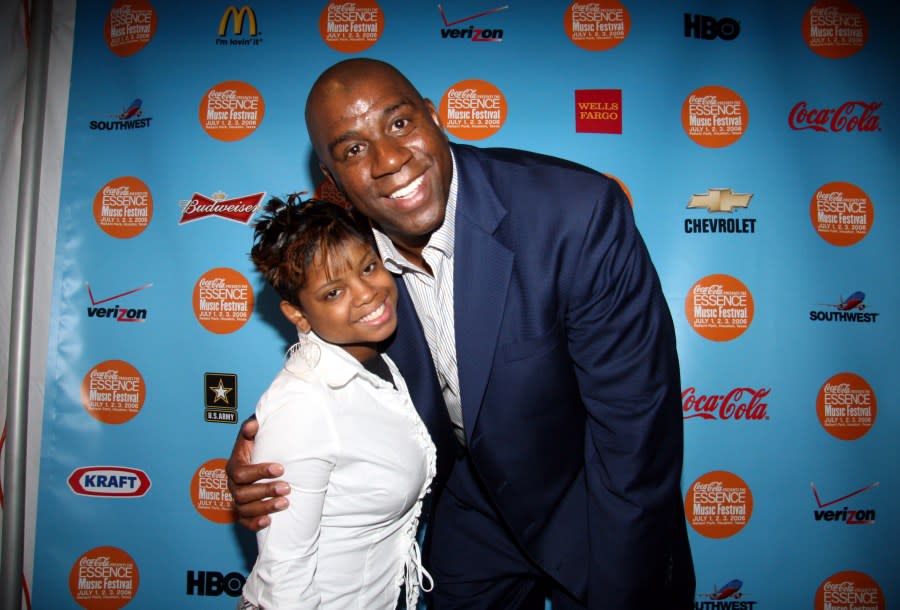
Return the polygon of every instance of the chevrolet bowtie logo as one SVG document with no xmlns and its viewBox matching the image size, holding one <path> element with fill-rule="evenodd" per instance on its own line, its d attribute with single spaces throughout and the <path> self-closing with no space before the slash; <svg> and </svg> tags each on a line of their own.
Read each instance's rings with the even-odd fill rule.
<svg viewBox="0 0 900 610">
<path fill-rule="evenodd" d="M 745 208 L 748 207 L 752 194 L 748 194 L 734 193 L 731 188 L 710 188 L 706 194 L 694 194 L 688 204 L 687 208 L 706 208 L 710 212 L 727 212 L 731 213 L 735 207 Z"/>
</svg>

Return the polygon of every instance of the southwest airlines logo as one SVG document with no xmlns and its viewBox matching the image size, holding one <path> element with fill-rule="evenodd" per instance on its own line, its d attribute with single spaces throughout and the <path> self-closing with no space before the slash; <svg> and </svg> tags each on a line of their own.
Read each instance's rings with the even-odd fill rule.
<svg viewBox="0 0 900 610">
<path fill-rule="evenodd" d="M 262 43 L 261 33 L 258 29 L 256 14 L 250 6 L 245 5 L 239 9 L 232 5 L 227 8 L 220 19 L 217 34 L 216 45 L 223 46 L 243 46 L 258 45 Z M 229 25 L 231 25 L 231 30 L 229 36 Z"/>
<path fill-rule="evenodd" d="M 444 26 L 441 30 L 441 37 L 444 39 L 462 39 L 469 40 L 473 42 L 493 42 L 497 43 L 502 42 L 504 34 L 503 29 L 489 29 L 477 28 L 472 25 L 460 28 L 452 27 L 456 25 L 508 9 L 509 5 L 502 6 L 478 12 L 479 13 L 451 21 L 449 21 L 442 5 L 438 4 L 437 7 L 442 19 Z"/>
<path fill-rule="evenodd" d="M 718 589 L 714 584 L 712 593 L 701 593 L 696 596 L 703 601 L 695 601 L 694 606 L 694 610 L 753 610 L 758 602 L 744 599 L 746 595 L 742 590 L 743 582 L 738 579 L 733 579 Z"/>
<path fill-rule="evenodd" d="M 115 120 L 96 120 L 90 121 L 89 126 L 90 130 L 98 130 L 102 131 L 106 130 L 113 131 L 139 129 L 149 127 L 153 117 L 143 117 L 142 100 L 137 98 L 119 112 L 108 116 Z"/>
<path fill-rule="evenodd" d="M 814 517 L 816 521 L 841 522 L 847 525 L 866 525 L 875 523 L 876 513 L 875 509 L 851 509 L 846 506 L 836 509 L 827 508 L 878 487 L 879 481 L 829 501 L 824 501 L 820 496 L 814 483 L 811 483 L 812 491 L 818 508 L 814 510 Z"/>
</svg>

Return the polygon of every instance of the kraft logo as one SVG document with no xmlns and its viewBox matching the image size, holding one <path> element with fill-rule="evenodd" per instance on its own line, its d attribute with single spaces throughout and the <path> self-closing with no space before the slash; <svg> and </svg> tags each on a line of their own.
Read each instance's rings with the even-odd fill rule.
<svg viewBox="0 0 900 610">
<path fill-rule="evenodd" d="M 476 42 L 502 42 L 504 33 L 502 29 L 488 29 L 476 28 L 470 25 L 468 28 L 458 28 L 450 27 L 458 24 L 508 9 L 510 5 L 506 5 L 491 9 L 479 12 L 473 15 L 452 21 L 448 21 L 447 17 L 441 4 L 436 5 L 445 27 L 441 29 L 441 38 L 446 39 L 450 38 L 457 39 L 466 39 Z"/>
<path fill-rule="evenodd" d="M 145 495 L 151 487 L 151 482 L 147 474 L 139 469 L 117 466 L 90 466 L 78 468 L 72 472 L 67 481 L 72 491 L 78 495 L 114 498 L 133 498 Z"/>
<path fill-rule="evenodd" d="M 191 571 L 187 571 L 186 582 L 186 595 L 219 596 L 224 593 L 235 598 L 241 594 L 245 581 L 245 577 L 236 571 L 225 574 L 215 571 Z"/>
</svg>

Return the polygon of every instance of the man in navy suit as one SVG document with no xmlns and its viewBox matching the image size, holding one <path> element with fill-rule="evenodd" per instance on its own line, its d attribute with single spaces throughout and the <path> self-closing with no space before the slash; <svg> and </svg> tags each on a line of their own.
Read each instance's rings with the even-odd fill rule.
<svg viewBox="0 0 900 610">
<path fill-rule="evenodd" d="M 315 82 L 305 106 L 308 131 L 323 172 L 372 224 L 385 265 L 400 277 L 399 328 L 389 348 L 438 447 L 439 475 L 429 525 L 426 564 L 435 580 L 432 608 L 541 609 L 548 595 L 555 609 L 656 610 L 692 608 L 695 584 L 680 487 L 683 448 L 680 379 L 672 321 L 655 271 L 621 188 L 600 173 L 563 160 L 510 149 L 484 149 L 449 143 L 436 110 L 395 68 L 380 61 L 356 58 L 333 65 Z M 229 462 L 230 484 L 244 524 L 255 530 L 268 524 L 267 514 L 286 506 L 284 483 L 250 483 L 282 473 L 278 464 L 248 464 L 255 424 L 244 425 Z"/>
</svg>

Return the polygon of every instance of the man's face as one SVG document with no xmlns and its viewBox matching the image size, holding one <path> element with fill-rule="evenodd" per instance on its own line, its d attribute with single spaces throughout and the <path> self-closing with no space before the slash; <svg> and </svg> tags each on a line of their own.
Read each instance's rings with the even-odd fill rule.
<svg viewBox="0 0 900 610">
<path fill-rule="evenodd" d="M 443 221 L 452 173 L 452 162 L 447 139 L 432 103 L 424 100 L 401 78 L 391 71 L 382 68 L 341 75 L 319 84 L 310 95 L 307 110 L 307 127 L 322 169 L 342 191 L 353 206 L 372 220 L 402 249 L 420 252 L 430 235 Z"/>
</svg>

